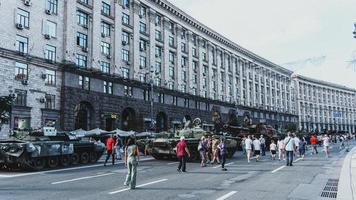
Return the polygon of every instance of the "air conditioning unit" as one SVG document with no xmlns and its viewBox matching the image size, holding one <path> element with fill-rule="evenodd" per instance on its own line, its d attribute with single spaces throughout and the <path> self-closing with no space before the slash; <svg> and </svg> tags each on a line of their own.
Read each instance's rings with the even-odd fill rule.
<svg viewBox="0 0 356 200">
<path fill-rule="evenodd" d="M 157 54 L 155 54 L 155 57 L 158 58 L 160 56 Z"/>
<path fill-rule="evenodd" d="M 108 59 L 111 59 L 111 55 L 106 55 L 107 60 Z"/>
<path fill-rule="evenodd" d="M 102 38 L 106 37 L 106 34 L 105 33 L 101 33 L 101 37 L 104 37 Z"/>
<path fill-rule="evenodd" d="M 20 82 L 24 85 L 28 85 L 28 80 L 23 80 Z"/>
<path fill-rule="evenodd" d="M 131 65 L 131 62 L 130 61 L 126 61 L 127 65 Z"/>
<path fill-rule="evenodd" d="M 142 13 L 141 15 L 140 13 L 139 16 L 142 20 L 143 16 Z"/>
<path fill-rule="evenodd" d="M 126 41 L 122 41 L 122 45 L 125 45 L 123 46 L 127 45 L 127 42 Z"/>
<path fill-rule="evenodd" d="M 31 0 L 24 0 L 24 5 L 29 6 L 31 6 Z"/>
<path fill-rule="evenodd" d="M 42 74 L 41 77 L 42 79 L 46 79 L 47 77 L 47 75 L 46 74 Z"/>
<path fill-rule="evenodd" d="M 51 38 L 49 34 L 44 34 L 45 39 L 50 39 Z"/>
<path fill-rule="evenodd" d="M 22 24 L 20 23 L 16 23 L 16 28 L 22 30 L 24 28 Z"/>
<path fill-rule="evenodd" d="M 83 24 L 82 27 L 86 29 L 88 29 L 88 25 L 87 24 Z"/>
<path fill-rule="evenodd" d="M 140 47 L 140 51 L 144 51 L 145 49 L 142 47 Z"/>
<path fill-rule="evenodd" d="M 46 101 L 46 99 L 45 98 L 41 98 L 39 99 L 40 103 L 45 103 Z"/>
<path fill-rule="evenodd" d="M 84 52 L 88 52 L 88 48 L 86 47 L 82 47 L 82 51 Z"/>
<path fill-rule="evenodd" d="M 45 12 L 46 14 L 51 15 L 51 10 L 46 9 Z"/>
</svg>

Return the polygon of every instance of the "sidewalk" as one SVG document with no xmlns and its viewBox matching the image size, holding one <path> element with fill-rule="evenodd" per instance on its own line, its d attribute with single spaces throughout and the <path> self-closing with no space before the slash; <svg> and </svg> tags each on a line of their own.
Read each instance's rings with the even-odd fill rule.
<svg viewBox="0 0 356 200">
<path fill-rule="evenodd" d="M 355 200 L 356 198 L 356 147 L 355 147 L 351 149 L 351 150 L 347 155 L 344 160 L 340 175 L 339 183 L 338 188 L 337 200 Z"/>
</svg>

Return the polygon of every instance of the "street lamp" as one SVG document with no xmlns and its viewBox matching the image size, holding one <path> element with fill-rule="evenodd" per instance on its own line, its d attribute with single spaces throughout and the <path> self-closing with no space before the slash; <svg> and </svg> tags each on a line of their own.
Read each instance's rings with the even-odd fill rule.
<svg viewBox="0 0 356 200">
<path fill-rule="evenodd" d="M 13 102 L 16 97 L 17 97 L 16 92 L 15 94 L 13 90 L 9 90 L 9 97 L 11 102 L 10 104 L 9 119 L 9 130 L 10 132 L 12 127 L 13 129 L 12 124 L 12 112 Z"/>
<path fill-rule="evenodd" d="M 154 80 L 159 74 L 159 72 L 153 69 L 155 67 L 151 66 L 151 70 L 150 71 L 146 73 L 147 74 L 145 75 L 150 74 L 150 81 L 149 79 L 151 93 L 150 98 L 150 119 L 151 117 L 150 123 L 151 121 L 150 125 L 151 127 L 149 128 L 153 128 L 154 126 L 153 116 L 154 114 L 153 115 L 154 98 Z"/>
</svg>

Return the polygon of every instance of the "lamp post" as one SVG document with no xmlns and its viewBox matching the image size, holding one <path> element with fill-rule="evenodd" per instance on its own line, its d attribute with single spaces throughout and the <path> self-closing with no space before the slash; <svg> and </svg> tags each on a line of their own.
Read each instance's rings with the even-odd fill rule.
<svg viewBox="0 0 356 200">
<path fill-rule="evenodd" d="M 151 117 L 150 123 L 151 121 L 150 125 L 151 127 L 149 128 L 153 128 L 154 126 L 153 116 L 154 110 L 153 112 L 154 106 L 154 81 L 155 77 L 160 73 L 158 71 L 154 70 L 154 68 L 155 67 L 151 66 L 151 70 L 150 71 L 146 73 L 146 75 L 149 74 L 150 76 L 149 75 L 150 81 L 149 79 L 150 87 L 151 94 L 150 97 L 150 119 Z"/>
<path fill-rule="evenodd" d="M 10 103 L 9 118 L 9 131 L 11 132 L 12 127 L 13 129 L 12 124 L 12 112 L 13 102 L 16 97 L 16 92 L 15 94 L 13 90 L 9 90 L 9 97 L 11 102 Z"/>
</svg>

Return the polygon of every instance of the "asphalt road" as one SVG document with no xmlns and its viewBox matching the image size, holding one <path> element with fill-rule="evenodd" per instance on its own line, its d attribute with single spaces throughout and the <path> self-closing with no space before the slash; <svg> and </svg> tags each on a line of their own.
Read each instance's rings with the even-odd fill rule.
<svg viewBox="0 0 356 200">
<path fill-rule="evenodd" d="M 177 162 L 171 161 L 158 161 L 149 157 L 143 158 L 139 165 L 138 171 L 137 188 L 129 191 L 123 184 L 127 172 L 123 164 L 103 166 L 100 162 L 94 165 L 32 173 L 20 172 L 8 172 L 0 171 L 0 200 L 73 200 L 150 199 L 164 200 L 179 199 L 216 199 L 220 200 L 229 199 L 263 200 L 270 199 L 276 200 L 291 199 L 321 199 L 320 194 L 328 179 L 333 178 L 337 180 L 346 150 L 340 150 L 335 146 L 332 150 L 331 156 L 327 160 L 320 152 L 317 156 L 308 154 L 304 160 L 298 159 L 292 167 L 285 167 L 284 161 L 271 161 L 267 156 L 261 161 L 248 163 L 239 151 L 233 159 L 227 161 L 227 171 L 222 171 L 219 165 L 209 165 L 201 169 L 198 163 L 187 163 L 187 173 L 180 173 L 176 172 Z"/>
</svg>

